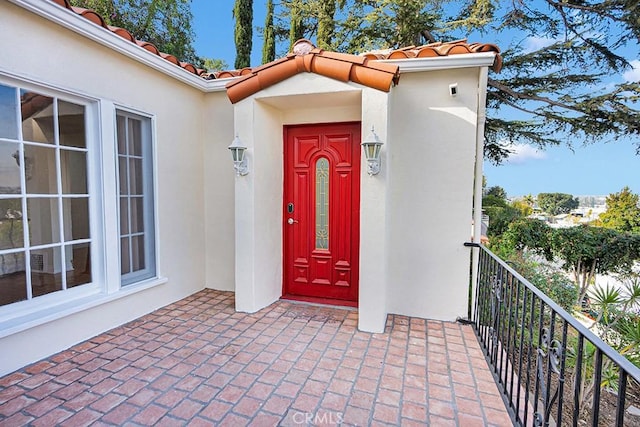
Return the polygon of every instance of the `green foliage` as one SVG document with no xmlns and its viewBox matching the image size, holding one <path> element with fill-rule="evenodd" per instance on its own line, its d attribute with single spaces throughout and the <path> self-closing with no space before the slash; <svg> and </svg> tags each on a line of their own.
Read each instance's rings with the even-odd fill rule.
<svg viewBox="0 0 640 427">
<path fill-rule="evenodd" d="M 234 37 L 236 50 L 235 68 L 240 69 L 250 66 L 253 29 L 252 25 L 253 17 L 253 0 L 236 0 L 234 5 L 233 14 L 235 21 Z"/>
<path fill-rule="evenodd" d="M 539 206 L 542 210 L 551 215 L 556 215 L 570 212 L 571 210 L 576 209 L 579 205 L 578 199 L 569 194 L 561 193 L 540 193 L 537 197 Z"/>
<path fill-rule="evenodd" d="M 273 0 L 268 0 L 267 2 L 266 9 L 265 26 L 263 30 L 263 39 L 262 60 L 262 64 L 264 64 L 275 60 L 275 44 L 276 46 L 274 27 L 274 9 Z"/>
<path fill-rule="evenodd" d="M 601 214 L 598 223 L 601 227 L 610 228 L 622 232 L 627 232 L 640 233 L 640 215 L 639 196 L 631 192 L 630 187 L 624 187 L 620 192 L 611 194 L 606 199 L 607 211 Z"/>
<path fill-rule="evenodd" d="M 550 243 L 552 229 L 542 221 L 535 219 L 522 218 L 510 223 L 502 238 L 503 244 L 521 254 L 525 249 L 529 249 L 533 253 L 542 256 L 547 260 L 551 260 L 553 256 Z"/>
<path fill-rule="evenodd" d="M 319 48 L 326 49 L 331 49 L 332 40 L 335 30 L 335 22 L 334 17 L 336 10 L 336 0 L 321 0 L 320 5 L 320 16 L 318 22 L 317 45 Z"/>
<path fill-rule="evenodd" d="M 487 189 L 485 193 L 486 196 L 494 196 L 503 199 L 507 199 L 507 194 L 503 187 L 497 186 L 492 186 Z"/>
<path fill-rule="evenodd" d="M 289 51 L 292 51 L 293 46 L 295 42 L 305 36 L 305 27 L 303 21 L 303 14 L 302 5 L 297 1 L 292 1 L 290 8 L 290 16 L 289 39 Z"/>
<path fill-rule="evenodd" d="M 209 72 L 225 70 L 228 69 L 228 65 L 225 61 L 221 59 L 209 58 L 200 58 L 203 62 L 203 68 Z"/>
<path fill-rule="evenodd" d="M 152 43 L 162 52 L 173 55 L 181 60 L 200 66 L 201 62 L 197 56 L 193 47 L 194 33 L 191 26 L 192 14 L 189 0 L 70 0 L 71 5 L 92 9 L 102 16 L 107 24 L 123 28 L 129 31 L 137 39 Z"/>
</svg>

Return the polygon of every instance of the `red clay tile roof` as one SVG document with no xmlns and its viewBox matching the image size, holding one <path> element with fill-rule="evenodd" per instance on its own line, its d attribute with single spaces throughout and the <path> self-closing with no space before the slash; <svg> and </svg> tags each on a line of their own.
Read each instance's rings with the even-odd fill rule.
<svg viewBox="0 0 640 427">
<path fill-rule="evenodd" d="M 107 25 L 102 17 L 93 10 L 72 6 L 68 0 L 49 0 L 61 6 L 106 29 L 130 42 L 134 43 L 148 51 L 184 69 L 193 74 L 200 76 L 206 74 L 206 70 L 200 69 L 189 63 L 179 61 L 179 59 L 172 55 L 164 53 L 159 51 L 156 46 L 148 42 L 136 40 L 130 32 L 122 28 Z"/>
<path fill-rule="evenodd" d="M 246 68 L 239 70 L 228 70 L 209 73 L 205 70 L 196 68 L 193 64 L 182 62 L 174 56 L 161 52 L 151 43 L 135 39 L 131 33 L 125 29 L 107 25 L 102 17 L 92 10 L 71 6 L 68 0 L 49 0 L 69 10 L 160 57 L 194 74 L 207 79 L 237 78 L 226 85 L 228 97 L 233 104 L 259 91 L 301 72 L 311 72 L 345 82 L 350 81 L 380 90 L 388 92 L 392 83 L 397 84 L 399 77 L 399 65 L 379 62 L 377 60 L 436 57 L 483 52 L 496 52 L 496 58 L 492 68 L 497 72 L 501 70 L 502 60 L 499 54 L 500 50 L 496 45 L 483 43 L 468 43 L 464 40 L 434 43 L 422 46 L 412 46 L 388 51 L 367 53 L 359 56 L 328 51 L 317 48 L 308 40 L 302 39 L 294 44 L 293 52 L 282 58 L 255 68 Z"/>
<path fill-rule="evenodd" d="M 447 42 L 438 42 L 420 46 L 410 46 L 399 49 L 380 52 L 365 53 L 363 56 L 369 59 L 375 60 L 416 58 L 439 57 L 460 54 L 464 54 L 486 52 L 495 52 L 497 55 L 492 69 L 497 72 L 501 71 L 502 63 L 502 59 L 499 54 L 500 50 L 495 44 L 483 43 L 467 43 L 466 39 Z"/>
<path fill-rule="evenodd" d="M 227 95 L 233 104 L 266 88 L 302 72 L 311 72 L 344 82 L 351 81 L 383 91 L 389 91 L 392 83 L 397 82 L 399 75 L 399 66 L 370 60 L 366 57 L 327 51 L 317 48 L 309 41 L 305 39 L 301 39 L 294 44 L 293 51 L 282 58 L 253 69 L 248 74 L 227 84 Z"/>
</svg>

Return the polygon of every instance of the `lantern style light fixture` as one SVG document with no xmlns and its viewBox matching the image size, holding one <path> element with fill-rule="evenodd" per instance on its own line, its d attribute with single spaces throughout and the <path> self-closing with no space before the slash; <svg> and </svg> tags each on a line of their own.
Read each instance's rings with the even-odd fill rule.
<svg viewBox="0 0 640 427">
<path fill-rule="evenodd" d="M 367 137 L 362 143 L 362 145 L 366 160 L 367 161 L 368 173 L 370 176 L 378 174 L 380 170 L 380 159 L 381 147 L 383 143 L 374 131 L 374 127 L 372 125 L 370 134 Z"/>
<path fill-rule="evenodd" d="M 228 148 L 231 152 L 235 170 L 237 176 L 243 176 L 248 174 L 248 169 L 247 160 L 245 156 L 247 147 L 243 145 L 237 134 L 236 135 L 230 146 Z"/>
</svg>

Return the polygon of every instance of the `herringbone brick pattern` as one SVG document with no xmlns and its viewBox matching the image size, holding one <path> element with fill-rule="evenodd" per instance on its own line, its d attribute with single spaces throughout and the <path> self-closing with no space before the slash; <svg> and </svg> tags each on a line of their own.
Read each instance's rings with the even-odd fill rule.
<svg viewBox="0 0 640 427">
<path fill-rule="evenodd" d="M 357 331 L 357 311 L 280 301 L 254 314 L 235 313 L 233 293 L 205 290 L 0 379 L 0 426 L 60 426 L 109 425 L 145 426 L 214 425 L 239 426 L 354 425 L 509 426 L 511 422 L 471 327 L 459 324 L 389 315 L 385 334 L 374 334 Z"/>
</svg>

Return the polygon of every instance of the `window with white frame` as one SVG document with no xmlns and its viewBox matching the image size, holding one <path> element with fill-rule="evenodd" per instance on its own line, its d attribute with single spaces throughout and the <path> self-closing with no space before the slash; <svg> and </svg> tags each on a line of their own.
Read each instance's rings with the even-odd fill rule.
<svg viewBox="0 0 640 427">
<path fill-rule="evenodd" d="M 93 280 L 91 247 L 92 243 L 89 184 L 88 179 L 88 148 L 86 127 L 87 103 L 72 101 L 38 90 L 27 89 L 14 85 L 0 83 L 0 306 L 6 305 L 90 284 Z"/>
<path fill-rule="evenodd" d="M 5 320 L 31 309 L 43 309 L 86 296 L 117 292 L 121 287 L 156 278 L 155 220 L 152 125 L 150 117 L 118 107 L 111 102 L 89 99 L 0 75 L 0 314 L 8 314 Z M 107 275 L 121 273 L 120 284 L 107 283 Z M 99 105 L 105 110 L 113 109 L 115 115 L 100 114 Z M 108 229 L 118 232 L 106 235 Z"/>
<path fill-rule="evenodd" d="M 127 285 L 147 279 L 155 276 L 154 204 L 153 193 L 153 160 L 151 133 L 151 119 L 146 117 L 118 110 L 116 115 L 117 137 L 120 238 L 120 253 L 121 281 L 122 285 Z"/>
</svg>

